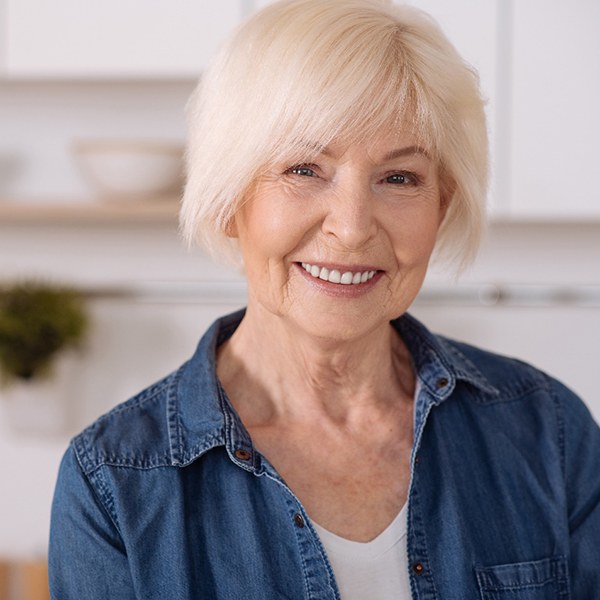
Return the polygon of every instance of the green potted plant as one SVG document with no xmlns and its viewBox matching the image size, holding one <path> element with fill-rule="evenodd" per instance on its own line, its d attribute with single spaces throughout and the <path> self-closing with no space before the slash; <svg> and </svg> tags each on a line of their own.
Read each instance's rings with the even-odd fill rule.
<svg viewBox="0 0 600 600">
<path fill-rule="evenodd" d="M 57 358 L 65 350 L 78 346 L 82 341 L 88 329 L 89 321 L 82 296 L 74 289 L 36 282 L 24 282 L 0 288 L 0 379 L 5 385 L 20 382 L 27 383 L 46 378 L 51 374 Z"/>
</svg>

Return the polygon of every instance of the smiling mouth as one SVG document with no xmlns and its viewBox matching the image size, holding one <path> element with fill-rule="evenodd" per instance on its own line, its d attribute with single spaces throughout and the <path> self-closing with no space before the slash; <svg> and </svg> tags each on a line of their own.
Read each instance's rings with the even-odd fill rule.
<svg viewBox="0 0 600 600">
<path fill-rule="evenodd" d="M 372 279 L 377 272 L 376 270 L 360 271 L 355 272 L 349 271 L 342 271 L 335 269 L 330 269 L 304 262 L 300 264 L 304 270 L 316 279 L 320 279 L 331 283 L 345 285 L 356 285 L 364 283 Z"/>
</svg>

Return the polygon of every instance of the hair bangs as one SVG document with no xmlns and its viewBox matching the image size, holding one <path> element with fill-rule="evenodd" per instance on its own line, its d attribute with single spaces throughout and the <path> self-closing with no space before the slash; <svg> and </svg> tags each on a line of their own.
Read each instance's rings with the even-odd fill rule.
<svg viewBox="0 0 600 600">
<path fill-rule="evenodd" d="M 377 38 L 375 43 L 357 48 L 352 39 L 336 40 L 337 55 L 327 54 L 328 60 L 323 60 L 323 49 L 316 49 L 312 60 L 307 60 L 294 83 L 286 88 L 285 98 L 278 98 L 271 113 L 273 118 L 269 156 L 264 166 L 288 161 L 292 162 L 311 158 L 334 141 L 341 141 L 346 144 L 362 143 L 383 131 L 405 133 L 408 129 L 416 138 L 418 143 L 435 156 L 438 152 L 434 130 L 438 130 L 438 119 L 431 109 L 431 104 L 421 85 L 418 75 L 407 64 L 403 69 L 398 68 L 403 50 L 399 45 L 396 32 L 390 29 L 387 36 Z M 306 97 L 306 89 L 311 89 L 310 103 Z M 348 53 L 345 47 L 340 47 L 340 42 L 348 46 Z"/>
</svg>

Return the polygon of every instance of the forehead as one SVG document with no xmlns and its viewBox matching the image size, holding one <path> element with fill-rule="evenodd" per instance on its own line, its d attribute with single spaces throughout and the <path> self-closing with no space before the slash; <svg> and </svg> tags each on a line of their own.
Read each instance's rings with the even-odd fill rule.
<svg viewBox="0 0 600 600">
<path fill-rule="evenodd" d="M 421 156 L 427 159 L 433 159 L 434 153 L 424 139 L 409 129 L 400 130 L 392 129 L 383 129 L 369 136 L 362 136 L 342 135 L 328 142 L 302 142 L 298 145 L 294 144 L 295 148 L 292 153 L 295 157 L 312 158 L 323 156 L 339 159 L 349 154 L 362 154 L 377 162 L 410 156 Z"/>
<path fill-rule="evenodd" d="M 391 160 L 408 156 L 416 155 L 420 155 L 426 158 L 431 158 L 431 152 L 423 143 L 421 139 L 413 133 L 409 132 L 384 132 L 367 139 L 346 141 L 336 141 L 321 149 L 320 153 L 330 156 L 335 157 L 339 156 L 351 150 L 356 150 L 361 151 L 376 160 Z"/>
</svg>

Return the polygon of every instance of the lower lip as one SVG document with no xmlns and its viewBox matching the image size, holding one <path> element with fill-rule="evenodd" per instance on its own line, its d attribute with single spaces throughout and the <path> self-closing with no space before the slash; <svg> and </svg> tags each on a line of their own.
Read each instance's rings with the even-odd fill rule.
<svg viewBox="0 0 600 600">
<path fill-rule="evenodd" d="M 349 298 L 354 298 L 359 297 L 370 291 L 376 284 L 383 275 L 383 271 L 377 271 L 371 279 L 363 283 L 357 284 L 338 284 L 334 283 L 314 277 L 307 272 L 300 263 L 294 263 L 306 281 L 314 287 L 331 296 Z"/>
</svg>

